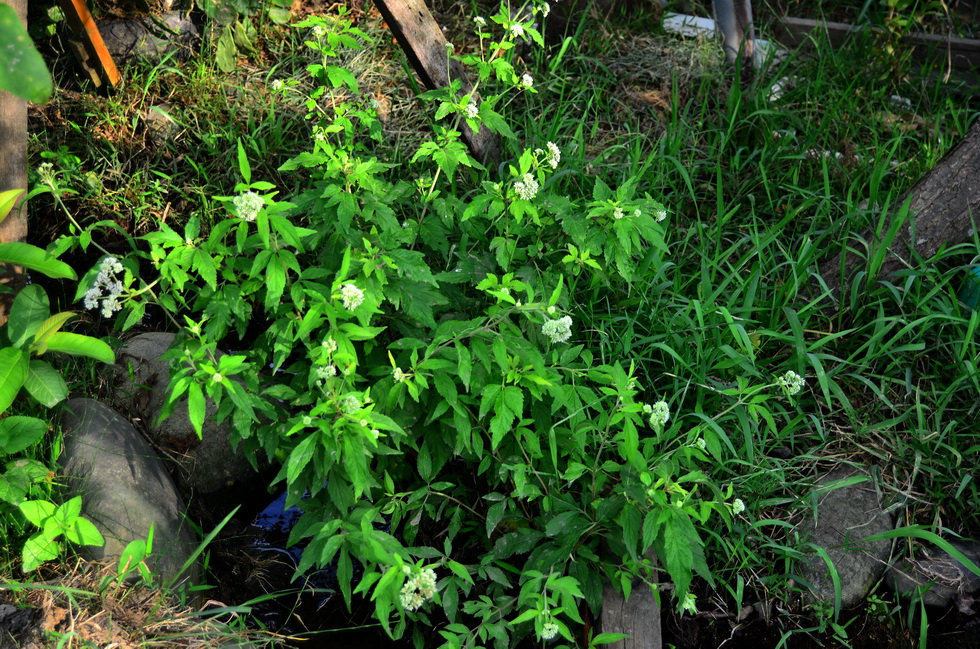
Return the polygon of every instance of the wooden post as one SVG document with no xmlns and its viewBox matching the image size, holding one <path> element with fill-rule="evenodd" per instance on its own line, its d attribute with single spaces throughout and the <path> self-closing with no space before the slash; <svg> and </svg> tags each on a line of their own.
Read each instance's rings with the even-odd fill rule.
<svg viewBox="0 0 980 649">
<path fill-rule="evenodd" d="M 5 91 L 0 91 L 0 191 L 15 189 L 27 189 L 27 145 L 28 135 L 27 102 Z M 25 241 L 27 236 L 27 223 L 25 202 L 22 197 L 17 204 L 0 224 L 0 243 Z M 0 282 L 16 292 L 0 294 L 0 324 L 5 323 L 14 294 L 23 286 L 25 279 L 22 267 L 4 265 L 0 270 Z M 26 25 L 27 0 L 3 0 L 16 11 L 22 22 Z"/>
<path fill-rule="evenodd" d="M 96 87 L 100 87 L 103 79 L 114 87 L 120 82 L 121 77 L 115 64 L 104 43 L 95 21 L 88 9 L 84 0 L 59 0 L 59 4 L 73 32 L 75 39 L 71 41 L 74 52 L 84 72 L 89 75 Z"/>
<path fill-rule="evenodd" d="M 438 24 L 432 16 L 423 0 L 376 0 L 376 5 L 399 43 L 405 52 L 410 64 L 421 79 L 424 85 L 430 89 L 445 87 L 452 78 L 462 80 L 462 94 L 470 93 L 472 86 L 462 65 L 456 60 L 449 60 L 446 50 L 447 41 Z M 491 163 L 499 159 L 500 151 L 497 136 L 484 127 L 475 134 L 464 121 L 460 129 L 474 156 L 484 164 Z"/>
<path fill-rule="evenodd" d="M 603 605 L 601 616 L 601 632 L 606 633 L 620 633 L 629 634 L 629 638 L 606 645 L 609 649 L 662 649 L 661 613 L 656 596 L 647 584 L 641 581 L 635 583 L 628 601 L 612 585 L 607 583 L 604 588 Z M 656 565 L 656 556 L 651 550 L 647 556 L 651 557 Z"/>
</svg>

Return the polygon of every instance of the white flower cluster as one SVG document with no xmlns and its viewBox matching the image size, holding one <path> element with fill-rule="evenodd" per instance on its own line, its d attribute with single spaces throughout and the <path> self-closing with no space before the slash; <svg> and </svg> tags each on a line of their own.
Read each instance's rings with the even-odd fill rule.
<svg viewBox="0 0 980 649">
<path fill-rule="evenodd" d="M 396 367 L 393 372 L 393 380 L 397 383 L 403 382 L 407 380 L 408 376 L 400 367 Z"/>
<path fill-rule="evenodd" d="M 410 612 L 418 610 L 426 601 L 431 599 L 436 591 L 436 576 L 433 569 L 425 569 L 415 573 L 407 566 L 402 567 L 409 575 L 401 590 L 400 601 L 403 608 Z"/>
<path fill-rule="evenodd" d="M 352 414 L 361 409 L 363 405 L 359 398 L 353 395 L 349 395 L 341 401 L 341 408 L 345 414 Z"/>
<path fill-rule="evenodd" d="M 740 498 L 736 498 L 732 504 L 732 512 L 734 515 L 738 515 L 745 511 L 746 508 L 744 502 Z"/>
<path fill-rule="evenodd" d="M 328 353 L 332 353 L 337 351 L 338 347 L 337 342 L 331 338 L 326 338 L 321 344 L 327 351 Z"/>
<path fill-rule="evenodd" d="M 644 413 L 649 415 L 649 424 L 652 428 L 657 429 L 662 428 L 670 418 L 669 405 L 663 400 L 661 400 L 652 405 L 645 404 L 643 408 Z"/>
<path fill-rule="evenodd" d="M 667 216 L 667 213 L 665 209 L 658 209 L 653 212 L 654 217 L 657 222 L 661 222 L 665 220 Z"/>
<path fill-rule="evenodd" d="M 558 146 L 552 142 L 548 141 L 546 145 L 547 151 L 547 156 L 546 161 L 553 170 L 557 168 L 561 158 L 561 152 Z"/>
<path fill-rule="evenodd" d="M 790 370 L 777 379 L 777 383 L 781 386 L 788 396 L 792 396 L 798 394 L 802 389 L 805 384 L 805 380 L 795 372 Z"/>
<path fill-rule="evenodd" d="M 273 92 L 278 92 L 282 90 L 284 86 L 284 82 L 280 79 L 275 79 L 271 84 L 271 88 Z"/>
<path fill-rule="evenodd" d="M 541 8 L 541 12 L 543 17 L 547 17 L 550 13 L 551 8 L 549 3 L 547 2 L 543 2 Z"/>
<path fill-rule="evenodd" d="M 475 24 L 478 29 L 482 29 L 486 27 L 487 23 L 485 18 L 481 16 L 478 16 L 473 19 Z"/>
<path fill-rule="evenodd" d="M 468 105 L 465 110 L 466 117 L 470 119 L 475 118 L 479 115 L 479 108 L 476 103 L 471 101 Z"/>
<path fill-rule="evenodd" d="M 528 89 L 532 88 L 534 82 L 533 78 L 530 74 L 526 73 L 521 77 L 520 83 L 522 88 Z"/>
<path fill-rule="evenodd" d="M 510 30 L 512 34 L 515 38 L 523 37 L 525 33 L 522 25 L 518 23 L 515 23 L 510 26 Z"/>
<path fill-rule="evenodd" d="M 554 621 L 549 614 L 545 613 L 547 620 L 542 625 L 540 635 L 541 633 L 541 639 L 546 641 L 551 640 L 556 637 L 559 631 L 559 627 Z"/>
<path fill-rule="evenodd" d="M 621 207 L 616 207 L 613 213 L 614 219 L 618 220 L 623 218 L 624 217 L 624 213 Z"/>
<path fill-rule="evenodd" d="M 514 186 L 515 190 L 520 198 L 524 200 L 530 201 L 536 196 L 539 189 L 539 184 L 534 178 L 531 173 L 525 173 L 520 181 L 515 181 Z"/>
<path fill-rule="evenodd" d="M 264 205 L 264 201 L 262 197 L 250 191 L 235 197 L 232 201 L 236 211 L 237 216 L 243 220 L 249 222 L 255 221 L 258 213 Z"/>
<path fill-rule="evenodd" d="M 569 316 L 562 316 L 564 317 L 546 321 L 542 327 L 542 333 L 554 343 L 563 343 L 570 339 L 571 333 L 572 318 Z"/>
<path fill-rule="evenodd" d="M 364 293 L 357 287 L 354 284 L 348 283 L 341 288 L 341 297 L 344 308 L 350 311 L 354 310 L 364 302 Z"/>
<path fill-rule="evenodd" d="M 123 271 L 123 267 L 116 257 L 109 256 L 102 260 L 95 282 L 91 288 L 84 294 L 83 303 L 85 308 L 91 310 L 97 308 L 101 299 L 101 312 L 104 317 L 110 317 L 122 308 L 119 299 L 125 289 L 122 282 L 117 280 L 115 274 Z"/>
<path fill-rule="evenodd" d="M 319 380 L 326 380 L 333 377 L 337 376 L 337 369 L 332 363 L 327 365 L 319 366 L 316 369 L 316 374 Z"/>
<path fill-rule="evenodd" d="M 326 33 L 324 27 L 320 25 L 315 25 L 312 30 L 312 35 L 318 39 L 323 37 Z"/>
</svg>

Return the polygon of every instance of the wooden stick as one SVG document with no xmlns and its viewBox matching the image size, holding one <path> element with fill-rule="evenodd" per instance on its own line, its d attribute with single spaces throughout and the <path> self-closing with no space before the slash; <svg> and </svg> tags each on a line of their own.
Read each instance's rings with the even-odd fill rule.
<svg viewBox="0 0 980 649">
<path fill-rule="evenodd" d="M 93 67 L 100 78 L 104 78 L 112 87 L 119 84 L 121 76 L 110 54 L 107 49 L 95 22 L 86 5 L 84 0 L 58 0 L 60 5 L 76 37 L 81 39 L 90 56 L 88 60 L 79 60 L 84 69 Z"/>
</svg>

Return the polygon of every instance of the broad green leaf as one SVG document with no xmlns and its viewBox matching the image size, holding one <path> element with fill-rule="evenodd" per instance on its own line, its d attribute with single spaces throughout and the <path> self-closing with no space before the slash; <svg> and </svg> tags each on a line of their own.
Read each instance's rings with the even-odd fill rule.
<svg viewBox="0 0 980 649">
<path fill-rule="evenodd" d="M 56 332 L 49 336 L 46 342 L 48 351 L 60 352 L 78 356 L 86 356 L 110 365 L 115 363 L 114 353 L 110 346 L 98 338 L 66 332 Z"/>
<path fill-rule="evenodd" d="M 316 435 L 309 435 L 298 444 L 290 454 L 286 467 L 287 484 L 291 484 L 296 481 L 312 458 L 315 448 Z"/>
<path fill-rule="evenodd" d="M 45 361 L 31 360 L 29 364 L 28 371 L 24 381 L 24 387 L 38 402 L 47 407 L 52 407 L 63 400 L 68 395 L 68 388 L 61 374 Z"/>
<path fill-rule="evenodd" d="M 22 568 L 24 572 L 29 572 L 34 570 L 46 561 L 54 560 L 61 554 L 61 546 L 53 540 L 45 539 L 42 533 L 38 533 L 34 535 L 25 543 L 22 554 L 23 565 Z"/>
<path fill-rule="evenodd" d="M 22 99 L 36 103 L 46 102 L 51 97 L 53 86 L 52 78 L 43 59 L 35 47 L 24 25 L 13 8 L 8 4 L 0 2 L 0 41 L 3 45 L 0 49 L 0 90 L 5 90 Z"/>
<path fill-rule="evenodd" d="M 48 428 L 47 423 L 37 418 L 24 416 L 10 416 L 0 420 L 0 453 L 11 455 L 18 453 L 29 447 L 39 440 Z"/>
<path fill-rule="evenodd" d="M 23 385 L 27 375 L 28 367 L 28 356 L 20 350 L 13 348 L 1 348 L 0 353 L 0 413 L 4 412 L 10 405 Z"/>
<path fill-rule="evenodd" d="M 24 343 L 35 334 L 50 314 L 49 302 L 45 291 L 39 286 L 33 284 L 27 286 L 18 294 L 13 303 L 8 322 L 8 335 L 11 345 L 18 348 L 23 347 Z"/>
<path fill-rule="evenodd" d="M 0 224 L 8 215 L 16 203 L 17 199 L 24 191 L 23 189 L 13 189 L 1 192 L 0 193 Z"/>
<path fill-rule="evenodd" d="M 87 545 L 100 546 L 104 544 L 104 538 L 92 522 L 84 518 L 76 518 L 68 527 L 65 531 L 65 537 L 73 543 L 81 545 Z"/>
<path fill-rule="evenodd" d="M 239 169 L 245 183 L 251 183 L 251 172 L 249 162 L 242 143 L 239 138 L 237 141 L 237 153 Z"/>
<path fill-rule="evenodd" d="M 77 315 L 71 312 L 61 312 L 47 318 L 41 325 L 35 333 L 35 338 L 33 346 L 33 351 L 37 354 L 43 354 L 47 349 L 47 339 L 52 335 L 58 332 L 65 323 Z"/>
<path fill-rule="evenodd" d="M 45 521 L 56 513 L 57 508 L 54 504 L 46 500 L 31 500 L 20 503 L 19 508 L 27 520 L 37 527 L 42 527 Z"/>
<path fill-rule="evenodd" d="M 75 271 L 67 264 L 58 260 L 40 248 L 32 245 L 20 242 L 0 243 L 0 263 L 5 263 L 17 265 L 40 272 L 52 278 L 59 279 L 78 279 Z"/>
</svg>

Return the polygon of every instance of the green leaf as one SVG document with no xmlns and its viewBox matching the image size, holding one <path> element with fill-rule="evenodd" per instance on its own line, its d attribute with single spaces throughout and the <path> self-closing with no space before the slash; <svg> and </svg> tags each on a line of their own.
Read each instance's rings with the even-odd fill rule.
<svg viewBox="0 0 980 649">
<path fill-rule="evenodd" d="M 0 421 L 0 453 L 11 455 L 22 451 L 37 442 L 44 434 L 48 427 L 47 423 L 37 418 L 24 416 L 8 416 Z"/>
<path fill-rule="evenodd" d="M 17 199 L 25 190 L 21 189 L 13 189 L 1 192 L 0 193 L 0 224 L 8 216 L 16 203 Z"/>
<path fill-rule="evenodd" d="M 0 90 L 5 90 L 22 99 L 36 103 L 44 103 L 51 97 L 53 85 L 51 76 L 43 59 L 35 47 L 24 25 L 13 8 L 8 4 L 0 2 L 0 43 L 4 43 L 0 50 Z"/>
<path fill-rule="evenodd" d="M 58 332 L 65 323 L 77 315 L 71 312 L 61 312 L 47 318 L 41 325 L 35 333 L 35 339 L 31 349 L 38 354 L 43 354 L 47 349 L 47 340 L 52 335 Z"/>
<path fill-rule="evenodd" d="M 28 367 L 28 356 L 20 350 L 8 347 L 0 349 L 0 413 L 4 412 L 10 405 L 23 385 L 27 375 Z"/>
<path fill-rule="evenodd" d="M 46 520 L 55 514 L 57 507 L 49 501 L 45 500 L 31 500 L 20 503 L 19 508 L 27 520 L 37 527 L 42 527 Z"/>
<path fill-rule="evenodd" d="M 88 545 L 99 546 L 104 545 L 105 541 L 102 535 L 92 522 L 84 518 L 79 517 L 70 523 L 65 531 L 65 537 L 73 543 L 81 545 Z"/>
<path fill-rule="evenodd" d="M 203 437 L 203 424 L 205 417 L 205 399 L 201 385 L 195 381 L 189 384 L 188 393 L 188 412 L 190 421 L 199 439 Z"/>
<path fill-rule="evenodd" d="M 312 458 L 315 448 L 316 435 L 311 434 L 301 441 L 293 450 L 290 454 L 286 467 L 287 484 L 292 484 L 297 481 L 301 474 Z"/>
<path fill-rule="evenodd" d="M 24 383 L 24 387 L 38 402 L 47 407 L 52 407 L 63 400 L 68 395 L 68 387 L 60 373 L 45 361 L 37 360 L 30 360 L 28 370 Z"/>
<path fill-rule="evenodd" d="M 65 332 L 58 332 L 51 335 L 47 341 L 47 350 L 64 353 L 72 355 L 89 357 L 110 365 L 115 363 L 114 353 L 110 346 L 101 340 L 93 337 Z"/>
<path fill-rule="evenodd" d="M 665 567 L 675 586 L 675 593 L 678 599 L 682 600 L 687 593 L 693 574 L 695 557 L 694 548 L 700 546 L 701 542 L 693 523 L 687 513 L 676 507 L 669 507 L 663 512 L 666 514 L 663 533 L 665 553 L 663 559 Z"/>
<path fill-rule="evenodd" d="M 237 141 L 237 152 L 239 169 L 244 181 L 246 184 L 251 183 L 251 172 L 249 163 L 240 137 Z"/>
<path fill-rule="evenodd" d="M 61 554 L 61 546 L 53 540 L 45 539 L 43 533 L 39 532 L 32 536 L 25 544 L 22 553 L 23 564 L 22 568 L 24 572 L 29 572 L 34 570 L 46 561 L 54 560 Z"/>
<path fill-rule="evenodd" d="M 234 72 L 237 67 L 238 48 L 235 42 L 232 25 L 227 25 L 218 40 L 216 50 L 216 61 L 220 69 L 224 72 L 229 73 Z"/>
<path fill-rule="evenodd" d="M 59 279 L 78 279 L 75 271 L 67 264 L 58 260 L 40 248 L 32 245 L 20 242 L 0 243 L 0 263 L 5 263 L 17 265 L 40 272 L 52 278 Z"/>
<path fill-rule="evenodd" d="M 44 290 L 36 285 L 28 285 L 16 296 L 11 309 L 8 324 L 8 336 L 12 346 L 19 348 L 36 333 L 50 313 L 48 298 Z"/>
<path fill-rule="evenodd" d="M 470 386 L 470 382 L 472 371 L 472 362 L 470 352 L 463 343 L 457 340 L 456 346 L 458 361 L 457 372 L 460 379 L 468 391 Z"/>
</svg>

